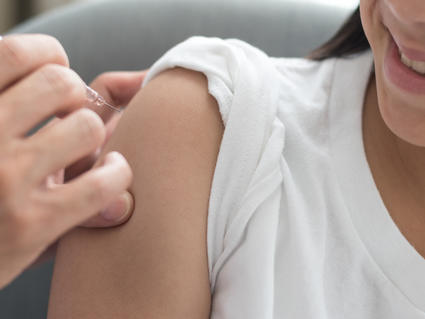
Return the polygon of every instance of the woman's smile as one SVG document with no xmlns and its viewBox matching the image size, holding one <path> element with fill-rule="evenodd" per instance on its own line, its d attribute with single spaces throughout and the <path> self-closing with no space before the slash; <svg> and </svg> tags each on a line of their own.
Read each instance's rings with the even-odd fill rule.
<svg viewBox="0 0 425 319">
<path fill-rule="evenodd" d="M 397 44 L 393 37 L 390 37 L 390 44 L 385 54 L 384 63 L 383 65 L 385 77 L 393 84 L 399 88 L 414 94 L 425 94 L 425 75 L 420 73 L 425 72 L 425 62 L 413 61 L 406 56 L 408 51 L 403 51 Z"/>
<path fill-rule="evenodd" d="M 421 41 L 424 31 L 420 31 L 424 26 L 422 18 L 414 13 L 414 10 L 407 8 L 409 6 L 398 1 L 388 1 L 382 0 L 377 7 L 380 11 L 381 21 L 389 35 L 383 61 L 383 73 L 386 81 L 391 83 L 398 88 L 413 94 L 425 95 L 425 41 Z"/>
<path fill-rule="evenodd" d="M 378 106 L 380 115 L 386 126 L 396 138 L 415 146 L 425 147 L 425 77 L 424 73 L 425 69 L 425 2 L 414 0 L 361 0 L 360 6 L 363 28 L 367 37 L 374 55 L 376 87 L 373 88 L 378 99 Z"/>
</svg>

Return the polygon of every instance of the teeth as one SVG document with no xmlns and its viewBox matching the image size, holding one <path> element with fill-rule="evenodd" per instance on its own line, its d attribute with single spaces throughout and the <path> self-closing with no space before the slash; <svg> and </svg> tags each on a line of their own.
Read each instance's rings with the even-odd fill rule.
<svg viewBox="0 0 425 319">
<path fill-rule="evenodd" d="M 424 74 L 425 74 L 425 62 L 413 62 L 411 68 L 412 66 L 412 69 L 419 73 Z"/>
<path fill-rule="evenodd" d="M 425 75 L 425 62 L 411 60 L 407 57 L 399 50 L 401 56 L 401 60 L 403 64 L 404 64 L 418 73 Z"/>
<path fill-rule="evenodd" d="M 411 68 L 412 66 L 413 61 L 409 59 L 402 53 L 401 54 L 401 61 L 407 66 Z"/>
</svg>

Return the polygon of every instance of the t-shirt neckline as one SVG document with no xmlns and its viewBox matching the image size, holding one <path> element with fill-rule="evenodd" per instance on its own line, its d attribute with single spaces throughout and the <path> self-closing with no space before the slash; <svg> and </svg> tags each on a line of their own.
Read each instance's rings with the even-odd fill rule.
<svg viewBox="0 0 425 319">
<path fill-rule="evenodd" d="M 330 144 L 333 163 L 343 197 L 353 224 L 359 236 L 368 252 L 387 278 L 402 292 L 415 307 L 425 312 L 425 260 L 406 239 L 392 219 L 382 199 L 371 172 L 364 149 L 362 129 L 362 113 L 365 94 L 371 72 L 373 68 L 373 56 L 370 50 L 352 58 L 344 59 L 336 59 L 329 107 L 330 125 Z"/>
</svg>

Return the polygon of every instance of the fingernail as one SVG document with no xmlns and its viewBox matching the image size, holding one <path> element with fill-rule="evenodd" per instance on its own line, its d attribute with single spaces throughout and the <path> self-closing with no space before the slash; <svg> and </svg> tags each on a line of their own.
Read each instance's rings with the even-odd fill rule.
<svg viewBox="0 0 425 319">
<path fill-rule="evenodd" d="M 130 194 L 127 192 L 120 195 L 118 199 L 117 199 L 104 210 L 100 214 L 104 219 L 108 221 L 119 222 L 125 220 L 131 212 L 132 208 L 132 199 Z"/>
</svg>

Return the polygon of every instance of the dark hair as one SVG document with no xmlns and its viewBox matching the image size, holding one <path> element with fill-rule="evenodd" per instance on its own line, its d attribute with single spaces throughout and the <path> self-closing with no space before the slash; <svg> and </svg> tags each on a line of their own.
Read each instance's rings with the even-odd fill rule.
<svg viewBox="0 0 425 319">
<path fill-rule="evenodd" d="M 332 38 L 318 48 L 311 52 L 307 58 L 319 61 L 329 58 L 336 57 L 343 57 L 364 51 L 370 48 L 370 46 L 365 34 L 362 26 L 359 7 L 354 12 L 345 22 Z"/>
</svg>

